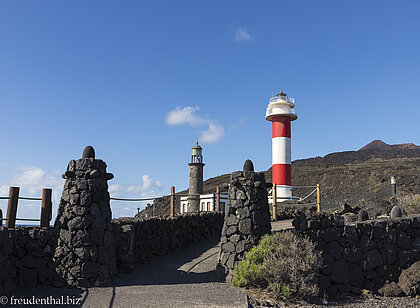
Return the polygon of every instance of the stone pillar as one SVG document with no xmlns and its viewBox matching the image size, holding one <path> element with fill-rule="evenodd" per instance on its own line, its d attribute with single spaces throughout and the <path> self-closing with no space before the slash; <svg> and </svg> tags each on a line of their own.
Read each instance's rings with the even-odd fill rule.
<svg viewBox="0 0 420 308">
<path fill-rule="evenodd" d="M 84 150 L 82 159 L 72 160 L 68 163 L 67 171 L 62 175 L 65 180 L 64 188 L 58 210 L 55 225 L 58 236 L 58 244 L 54 256 L 54 262 L 56 262 L 56 271 L 60 275 L 67 285 L 78 287 L 86 287 L 103 284 L 116 276 L 116 261 L 114 237 L 112 230 L 110 202 L 107 181 L 113 178 L 113 174 L 106 172 L 106 163 L 99 159 L 95 159 L 95 153 L 93 148 L 89 146 Z"/>
<path fill-rule="evenodd" d="M 264 174 L 263 172 L 255 172 L 251 161 L 247 160 L 244 165 L 244 171 L 238 171 L 231 174 L 228 196 L 228 202 L 225 214 L 224 225 L 222 230 L 221 247 L 219 261 L 227 276 L 227 280 L 231 280 L 231 275 L 234 267 L 238 262 L 244 258 L 245 252 L 258 242 L 263 235 L 271 233 L 271 227 L 268 200 Z"/>
<path fill-rule="evenodd" d="M 192 212 L 199 212 L 200 199 L 199 195 L 203 193 L 203 171 L 204 163 L 189 163 L 190 168 L 189 183 L 189 188 L 188 205 L 187 212 L 191 213 Z"/>
</svg>

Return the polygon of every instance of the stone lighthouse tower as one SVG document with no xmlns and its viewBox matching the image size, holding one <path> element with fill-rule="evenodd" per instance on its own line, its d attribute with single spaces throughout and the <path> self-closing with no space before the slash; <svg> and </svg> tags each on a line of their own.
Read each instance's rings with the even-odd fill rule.
<svg viewBox="0 0 420 308">
<path fill-rule="evenodd" d="M 189 186 L 188 205 L 187 212 L 199 212 L 200 196 L 203 192 L 203 168 L 205 164 L 203 162 L 202 149 L 200 145 L 199 145 L 197 140 L 196 145 L 192 149 L 191 160 L 189 164 L 190 168 L 189 182 Z"/>
<path fill-rule="evenodd" d="M 295 106 L 293 98 L 289 97 L 281 91 L 280 93 L 270 99 L 266 112 L 266 120 L 271 121 L 272 123 L 272 183 L 277 184 L 276 197 L 276 202 L 282 202 L 288 199 L 292 199 L 291 172 L 291 121 L 297 120 L 297 115 L 294 109 Z"/>
</svg>

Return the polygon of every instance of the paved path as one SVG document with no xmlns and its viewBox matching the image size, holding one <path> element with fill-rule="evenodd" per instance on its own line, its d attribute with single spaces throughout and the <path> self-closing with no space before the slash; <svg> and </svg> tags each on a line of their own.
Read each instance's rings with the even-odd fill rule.
<svg viewBox="0 0 420 308">
<path fill-rule="evenodd" d="M 248 307 L 246 297 L 242 292 L 226 284 L 215 271 L 220 247 L 217 239 L 210 239 L 173 254 L 152 260 L 149 264 L 137 266 L 132 273 L 122 274 L 107 287 L 95 287 L 84 290 L 43 288 L 30 290 L 22 290 L 15 296 L 45 298 L 52 296 L 56 299 L 68 297 L 75 302 L 80 301 L 78 306 L 87 307 L 98 307 L 102 308 L 113 307 L 126 307 L 130 308 L 137 307 L 167 307 L 174 308 L 183 307 L 187 308 L 192 307 Z"/>
<path fill-rule="evenodd" d="M 179 252 L 154 260 L 149 264 L 137 267 L 133 273 L 123 275 L 115 281 L 111 287 L 103 288 L 90 288 L 86 295 L 83 307 L 247 307 L 246 296 L 232 287 L 228 287 L 220 278 L 215 271 L 219 252 L 218 239 L 210 239 Z"/>
<path fill-rule="evenodd" d="M 272 230 L 272 231 L 276 231 L 280 230 L 289 229 L 293 228 L 292 224 L 292 220 L 294 219 L 288 219 L 286 220 L 281 220 L 273 222 L 271 222 Z"/>
<path fill-rule="evenodd" d="M 222 307 L 231 308 L 248 307 L 246 297 L 241 291 L 226 284 L 215 271 L 220 247 L 217 239 L 208 239 L 198 244 L 170 255 L 151 260 L 148 264 L 137 266 L 132 273 L 122 274 L 108 286 L 102 287 L 95 287 L 82 290 L 71 289 L 45 288 L 18 291 L 17 297 L 29 297 L 46 298 L 51 296 L 55 299 L 69 298 L 74 303 L 78 302 L 77 306 L 106 308 L 111 307 L 140 307 L 144 308 L 155 307 L 187 308 L 192 307 Z M 272 231 L 291 228 L 291 219 L 272 223 Z"/>
</svg>

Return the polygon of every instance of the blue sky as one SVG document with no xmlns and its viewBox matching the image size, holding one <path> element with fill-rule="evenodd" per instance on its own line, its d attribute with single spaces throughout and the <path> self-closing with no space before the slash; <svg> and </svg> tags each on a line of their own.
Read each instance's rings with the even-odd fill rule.
<svg viewBox="0 0 420 308">
<path fill-rule="evenodd" d="M 410 142 L 420 144 L 419 122 L 420 108 L 420 1 L 292 1 L 0 1 L 0 105 L 1 114 L 0 195 L 7 195 L 9 185 L 22 186 L 22 196 L 40 196 L 42 187 L 53 187 L 56 209 L 63 183 L 60 177 L 69 160 L 79 158 L 85 145 L 93 145 L 98 157 L 106 161 L 116 178 L 109 183 L 112 196 L 123 197 L 166 195 L 173 184 L 179 191 L 188 187 L 188 161 L 196 138 L 203 145 L 205 163 L 204 176 L 208 178 L 240 169 L 245 159 L 251 158 L 257 170 L 267 170 L 271 164 L 271 126 L 264 118 L 269 97 L 282 89 L 295 99 L 298 116 L 292 127 L 292 159 L 320 156 L 336 151 L 355 150 L 377 138 L 391 144 Z M 134 215 L 138 205 L 112 202 L 114 217 Z M 37 217 L 40 205 L 22 201 L 18 216 Z M 1 200 L 0 207 L 5 214 L 7 204 Z"/>
</svg>

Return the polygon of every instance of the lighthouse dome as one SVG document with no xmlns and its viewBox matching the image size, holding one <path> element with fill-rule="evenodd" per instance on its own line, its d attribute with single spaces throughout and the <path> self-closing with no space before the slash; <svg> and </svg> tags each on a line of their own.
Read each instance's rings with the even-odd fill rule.
<svg viewBox="0 0 420 308">
<path fill-rule="evenodd" d="M 191 163 L 201 163 L 203 162 L 202 151 L 202 147 L 198 144 L 198 140 L 194 146 L 193 146 L 192 150 Z"/>
<path fill-rule="evenodd" d="M 202 150 L 202 147 L 198 144 L 198 140 L 196 143 L 196 145 L 193 145 L 195 146 L 191 149 L 198 149 Z"/>
</svg>

